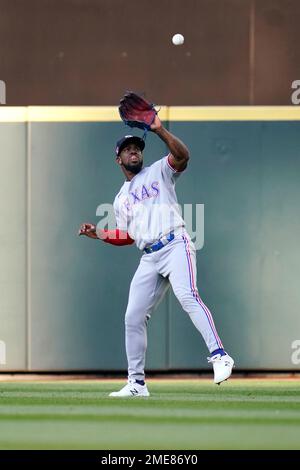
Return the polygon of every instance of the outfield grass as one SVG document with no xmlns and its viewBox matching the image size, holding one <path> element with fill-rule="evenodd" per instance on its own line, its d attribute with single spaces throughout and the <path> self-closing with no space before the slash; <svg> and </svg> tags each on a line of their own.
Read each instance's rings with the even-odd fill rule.
<svg viewBox="0 0 300 470">
<path fill-rule="evenodd" d="M 208 380 L 149 380 L 148 385 L 151 396 L 147 398 L 117 399 L 108 397 L 108 392 L 119 389 L 125 382 L 112 381 L 20 382 L 0 382 L 0 449 L 300 449 L 300 381 L 294 380 L 270 381 L 268 380 L 230 380 L 218 387 Z"/>
</svg>

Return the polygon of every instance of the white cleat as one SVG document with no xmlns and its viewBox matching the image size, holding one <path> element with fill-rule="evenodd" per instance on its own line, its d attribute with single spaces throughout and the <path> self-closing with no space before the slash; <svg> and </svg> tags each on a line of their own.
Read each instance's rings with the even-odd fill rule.
<svg viewBox="0 0 300 470">
<path fill-rule="evenodd" d="M 214 383 L 219 385 L 222 382 L 228 379 L 232 373 L 232 369 L 234 365 L 234 360 L 227 354 L 222 356 L 221 354 L 215 354 L 217 355 L 207 358 L 208 362 L 213 364 L 214 374 Z"/>
<path fill-rule="evenodd" d="M 128 380 L 128 382 L 120 391 L 116 392 L 112 392 L 108 395 L 111 397 L 121 397 L 119 398 L 128 397 L 146 397 L 150 396 L 146 384 L 145 385 L 141 385 L 136 382 L 133 380 Z"/>
</svg>

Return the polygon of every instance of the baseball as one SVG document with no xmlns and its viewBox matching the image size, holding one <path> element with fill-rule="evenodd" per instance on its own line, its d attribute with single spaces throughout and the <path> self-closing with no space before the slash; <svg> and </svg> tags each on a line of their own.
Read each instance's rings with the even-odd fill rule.
<svg viewBox="0 0 300 470">
<path fill-rule="evenodd" d="M 172 38 L 172 43 L 175 45 L 182 45 L 184 42 L 184 37 L 183 35 L 178 33 L 179 34 L 175 34 Z"/>
</svg>

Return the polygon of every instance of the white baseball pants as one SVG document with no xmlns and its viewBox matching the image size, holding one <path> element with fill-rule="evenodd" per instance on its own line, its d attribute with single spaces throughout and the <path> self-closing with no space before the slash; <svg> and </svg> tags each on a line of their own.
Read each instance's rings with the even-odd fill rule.
<svg viewBox="0 0 300 470">
<path fill-rule="evenodd" d="M 144 380 L 144 372 L 147 343 L 147 322 L 152 312 L 158 305 L 171 284 L 174 293 L 183 308 L 188 314 L 197 329 L 201 334 L 210 352 L 223 347 L 222 343 L 217 333 L 212 316 L 208 308 L 200 298 L 196 284 L 196 252 L 195 247 L 188 234 L 185 231 L 157 252 L 142 255 L 139 265 L 130 285 L 129 298 L 125 318 L 126 351 L 128 363 L 128 375 L 130 379 Z"/>
</svg>

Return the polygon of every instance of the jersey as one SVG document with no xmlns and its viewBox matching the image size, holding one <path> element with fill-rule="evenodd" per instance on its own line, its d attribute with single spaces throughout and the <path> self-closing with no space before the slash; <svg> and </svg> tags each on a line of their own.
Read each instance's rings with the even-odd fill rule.
<svg viewBox="0 0 300 470">
<path fill-rule="evenodd" d="M 113 204 L 117 225 L 120 230 L 127 231 L 131 238 L 135 240 L 137 247 L 142 250 L 173 230 L 175 234 L 186 225 L 181 214 L 181 208 L 178 203 L 175 188 L 175 184 L 180 174 L 182 173 L 173 168 L 170 164 L 168 155 L 157 161 L 151 165 L 142 169 L 131 181 L 125 181 L 119 192 L 116 196 Z"/>
</svg>

